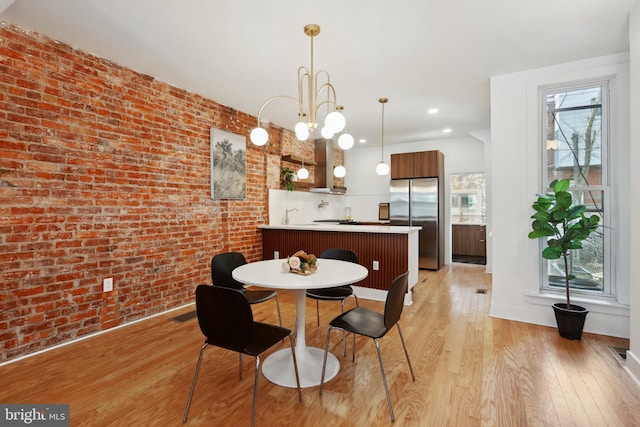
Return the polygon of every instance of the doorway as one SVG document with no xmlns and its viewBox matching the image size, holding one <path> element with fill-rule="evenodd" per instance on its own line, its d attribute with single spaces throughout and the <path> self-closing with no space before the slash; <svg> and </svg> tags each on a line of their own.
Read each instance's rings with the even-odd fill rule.
<svg viewBox="0 0 640 427">
<path fill-rule="evenodd" d="M 451 231 L 452 262 L 457 262 L 479 264 L 486 264 L 486 212 L 485 173 L 451 174 L 451 207 L 450 211 Z"/>
</svg>

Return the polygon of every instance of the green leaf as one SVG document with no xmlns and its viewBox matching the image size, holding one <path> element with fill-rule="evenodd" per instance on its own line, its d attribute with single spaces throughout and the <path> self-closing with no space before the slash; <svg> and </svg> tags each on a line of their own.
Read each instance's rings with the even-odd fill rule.
<svg viewBox="0 0 640 427">
<path fill-rule="evenodd" d="M 542 252 L 542 254 L 543 258 L 548 259 L 558 259 L 561 257 L 562 253 L 561 248 L 547 247 Z"/>
<path fill-rule="evenodd" d="M 570 186 L 570 180 L 568 179 L 564 179 L 560 180 L 555 180 L 550 184 L 550 188 L 552 188 L 554 192 L 558 193 L 559 192 L 565 192 Z"/>
<path fill-rule="evenodd" d="M 557 210 L 551 212 L 551 221 L 556 222 L 556 223 L 561 222 L 565 219 L 566 219 L 567 215 L 566 211 Z"/>
<path fill-rule="evenodd" d="M 527 236 L 531 239 L 535 239 L 538 238 L 552 236 L 556 234 L 553 232 L 549 232 L 548 230 L 544 229 L 538 229 L 540 230 L 535 230 L 530 232 Z"/>
<path fill-rule="evenodd" d="M 561 192 L 556 193 L 556 207 L 561 209 L 565 209 L 565 210 L 570 208 L 572 204 L 572 197 L 571 193 L 563 191 Z"/>
<path fill-rule="evenodd" d="M 545 223 L 547 222 L 549 217 L 548 213 L 544 212 L 536 212 L 535 214 L 530 217 L 538 222 L 542 222 Z"/>
</svg>

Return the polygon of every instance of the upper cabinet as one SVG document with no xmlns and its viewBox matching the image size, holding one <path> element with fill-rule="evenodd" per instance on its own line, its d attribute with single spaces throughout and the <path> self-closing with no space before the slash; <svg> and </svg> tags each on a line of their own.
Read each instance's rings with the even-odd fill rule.
<svg viewBox="0 0 640 427">
<path fill-rule="evenodd" d="M 391 154 L 391 164 L 390 171 L 391 179 L 413 178 L 413 158 L 412 153 L 402 153 L 398 154 Z"/>
<path fill-rule="evenodd" d="M 391 179 L 421 178 L 441 176 L 444 170 L 444 156 L 439 150 L 394 154 L 391 155 Z"/>
</svg>

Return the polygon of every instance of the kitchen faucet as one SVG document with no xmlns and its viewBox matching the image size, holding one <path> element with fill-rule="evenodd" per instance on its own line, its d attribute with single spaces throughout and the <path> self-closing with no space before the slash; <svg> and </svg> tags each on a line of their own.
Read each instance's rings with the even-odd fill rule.
<svg viewBox="0 0 640 427">
<path fill-rule="evenodd" d="M 289 223 L 289 219 L 288 214 L 291 212 L 297 212 L 298 210 L 297 208 L 287 209 L 285 207 L 285 216 L 283 219 L 283 223 L 284 225 L 288 225 Z"/>
</svg>

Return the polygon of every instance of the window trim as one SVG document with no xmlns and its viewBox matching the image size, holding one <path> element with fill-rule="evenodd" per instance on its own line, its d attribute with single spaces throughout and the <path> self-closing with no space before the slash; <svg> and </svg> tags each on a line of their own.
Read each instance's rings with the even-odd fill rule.
<svg viewBox="0 0 640 427">
<path fill-rule="evenodd" d="M 547 116 L 547 109 L 546 100 L 547 94 L 560 91 L 569 91 L 598 86 L 602 86 L 601 113 L 601 124 L 602 128 L 601 141 L 601 184 L 585 187 L 571 187 L 577 191 L 601 191 L 603 195 L 603 221 L 602 228 L 604 236 L 603 241 L 603 273 L 604 285 L 602 291 L 594 291 L 572 288 L 571 293 L 578 299 L 611 301 L 617 299 L 615 285 L 613 281 L 614 274 L 613 270 L 615 253 L 613 242 L 611 201 L 613 193 L 611 186 L 609 162 L 610 157 L 611 97 L 612 77 L 581 80 L 567 83 L 544 85 L 538 86 L 539 126 L 539 131 L 537 140 L 541 161 L 539 165 L 540 175 L 538 186 L 544 194 L 548 186 L 547 178 L 548 150 L 546 146 Z M 549 286 L 547 261 L 540 255 L 545 243 L 541 238 L 539 245 L 539 265 L 540 281 L 538 290 L 539 294 L 549 297 L 558 294 L 564 293 L 564 288 Z"/>
</svg>

